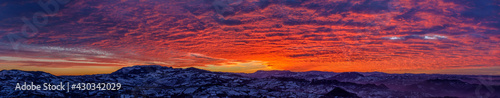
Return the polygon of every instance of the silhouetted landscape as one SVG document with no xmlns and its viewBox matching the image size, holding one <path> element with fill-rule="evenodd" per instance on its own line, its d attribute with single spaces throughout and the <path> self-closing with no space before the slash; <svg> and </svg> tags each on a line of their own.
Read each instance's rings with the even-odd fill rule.
<svg viewBox="0 0 500 98">
<path fill-rule="evenodd" d="M 280 71 L 258 71 L 254 73 L 239 73 L 213 72 L 195 68 L 178 68 L 164 67 L 156 65 L 139 66 L 125 67 L 109 74 L 105 74 L 74 76 L 55 76 L 49 73 L 38 71 L 4 70 L 0 72 L 0 80 L 1 84 L 0 97 L 184 97 L 234 97 L 238 98 L 247 97 L 296 97 L 300 98 L 311 97 L 317 97 L 330 98 L 334 97 L 345 98 L 372 97 L 478 97 L 489 98 L 500 97 L 500 76 L 447 75 L 437 74 L 390 74 L 379 72 L 347 72 L 341 73 L 316 71 L 302 72 Z M 83 91 L 73 90 L 68 92 L 64 91 L 24 91 L 14 90 L 15 85 L 20 82 L 34 82 L 35 84 L 48 83 L 56 84 L 60 82 L 81 83 L 86 83 L 115 82 L 123 85 L 121 90 L 115 91 Z"/>
</svg>

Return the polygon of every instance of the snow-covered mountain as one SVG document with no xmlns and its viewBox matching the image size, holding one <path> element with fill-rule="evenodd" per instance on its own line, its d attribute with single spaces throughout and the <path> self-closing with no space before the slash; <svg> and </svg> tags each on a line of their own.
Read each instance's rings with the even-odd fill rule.
<svg viewBox="0 0 500 98">
<path fill-rule="evenodd" d="M 370 73 L 357 73 L 353 72 L 347 73 L 320 72 L 316 71 L 304 72 L 276 71 L 260 71 L 248 74 L 240 73 L 234 73 L 212 72 L 195 68 L 178 68 L 164 67 L 156 65 L 144 65 L 140 66 L 125 67 L 110 74 L 87 75 L 81 76 L 56 76 L 43 72 L 12 70 L 6 70 L 0 71 L 0 97 L 197 97 L 283 97 L 316 98 L 320 97 L 327 98 L 335 97 L 346 98 L 369 97 L 443 97 L 447 96 L 464 97 L 500 97 L 500 86 L 490 85 L 485 85 L 466 82 L 475 80 L 483 82 L 474 76 L 448 75 L 402 74 Z M 23 82 L 41 84 L 46 83 L 57 84 L 61 82 L 68 83 L 121 83 L 121 90 L 113 91 L 98 90 L 88 91 L 72 90 L 68 92 L 66 91 L 53 91 L 39 90 L 29 91 L 15 90 L 16 84 Z M 442 92 L 439 90 L 447 90 Z"/>
</svg>

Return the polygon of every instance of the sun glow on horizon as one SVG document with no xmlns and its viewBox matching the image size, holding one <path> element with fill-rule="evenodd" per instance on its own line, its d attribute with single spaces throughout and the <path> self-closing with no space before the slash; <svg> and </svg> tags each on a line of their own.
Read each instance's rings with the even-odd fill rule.
<svg viewBox="0 0 500 98">
<path fill-rule="evenodd" d="M 38 9 L 37 2 L 19 1 L 12 1 L 1 4 L 0 8 L 13 11 L 0 11 L 0 64 L 0 69 L 14 69 L 47 71 L 59 75 L 70 75 L 108 73 L 125 66 L 142 65 L 159 65 L 180 68 L 193 67 L 213 71 L 250 73 L 259 70 L 321 71 L 336 72 L 368 72 L 408 73 L 500 74 L 489 71 L 500 66 L 500 28 L 500 16 L 497 2 L 481 3 L 477 1 L 403 0 L 297 0 L 245 0 L 241 2 L 224 4 L 215 0 L 206 1 L 202 0 L 138 1 L 126 1 L 116 2 L 77 0 L 65 5 L 52 15 L 38 16 L 38 20 L 27 18 L 28 22 L 23 17 L 30 17 L 46 10 Z M 104 68 L 100 72 L 91 69 L 100 67 Z"/>
</svg>

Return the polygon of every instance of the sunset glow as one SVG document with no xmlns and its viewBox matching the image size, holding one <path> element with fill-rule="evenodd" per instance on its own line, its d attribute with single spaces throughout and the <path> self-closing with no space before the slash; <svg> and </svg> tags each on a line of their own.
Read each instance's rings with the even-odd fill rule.
<svg viewBox="0 0 500 98">
<path fill-rule="evenodd" d="M 46 25 L 36 27 L 38 32 L 31 37 L 21 37 L 24 23 L 23 16 L 30 21 L 44 22 L 42 17 L 32 19 L 36 12 L 46 12 L 33 0 L 16 0 L 0 3 L 0 69 L 38 70 L 58 75 L 77 75 L 110 73 L 122 67 L 137 65 L 160 65 L 178 68 L 195 67 L 213 71 L 250 73 L 259 70 L 319 71 L 350 72 L 424 73 L 433 74 L 475 74 L 500 75 L 500 2 L 493 0 L 478 2 L 471 0 L 324 0 L 76 0 L 60 6 L 59 11 L 52 16 L 48 16 Z M 36 32 L 28 27 L 27 32 Z"/>
</svg>

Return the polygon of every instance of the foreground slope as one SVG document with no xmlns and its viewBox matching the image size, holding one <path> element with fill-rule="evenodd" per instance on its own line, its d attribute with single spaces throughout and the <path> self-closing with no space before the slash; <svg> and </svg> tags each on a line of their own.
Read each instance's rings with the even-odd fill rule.
<svg viewBox="0 0 500 98">
<path fill-rule="evenodd" d="M 178 68 L 165 67 L 154 65 L 140 66 L 126 67 L 109 74 L 90 75 L 80 76 L 56 76 L 43 72 L 24 71 L 16 70 L 6 70 L 0 71 L 0 80 L 1 84 L 0 97 L 107 97 L 105 96 L 114 97 L 303 97 L 311 97 L 315 98 L 322 97 L 344 97 L 348 98 L 365 97 L 442 97 L 446 96 L 469 97 L 476 97 L 480 96 L 489 97 L 497 97 L 500 90 L 500 86 L 482 85 L 469 83 L 454 79 L 457 77 L 468 77 L 472 80 L 471 76 L 442 75 L 440 76 L 426 75 L 430 77 L 441 78 L 449 78 L 445 79 L 418 80 L 419 76 L 409 76 L 403 79 L 394 78 L 398 74 L 372 73 L 343 73 L 321 72 L 269 72 L 261 71 L 249 74 L 213 72 L 194 68 L 188 68 L 184 69 Z M 79 83 L 122 83 L 122 89 L 115 91 L 86 91 L 72 90 L 68 92 L 64 91 L 26 91 L 14 90 L 16 83 L 21 83 L 23 82 L 33 82 L 37 84 L 49 83 L 56 84 L 60 82 Z M 412 79 L 419 82 L 407 82 L 412 84 L 401 85 L 398 88 L 390 84 L 399 82 L 410 81 L 405 79 Z M 448 90 L 448 92 L 435 93 L 441 90 Z M 357 77 L 351 78 L 347 76 L 355 76 Z M 258 77 L 254 75 L 263 74 Z M 427 86 L 432 86 L 435 88 L 425 87 Z M 393 80 L 385 80 L 389 78 Z"/>
</svg>

